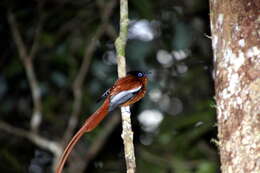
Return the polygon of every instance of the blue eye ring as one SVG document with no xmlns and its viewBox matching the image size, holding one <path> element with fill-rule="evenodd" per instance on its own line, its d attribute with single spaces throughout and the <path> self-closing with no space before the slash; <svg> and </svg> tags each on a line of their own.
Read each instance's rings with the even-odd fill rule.
<svg viewBox="0 0 260 173">
<path fill-rule="evenodd" d="M 143 73 L 140 72 L 136 75 L 139 77 L 143 77 Z"/>
</svg>

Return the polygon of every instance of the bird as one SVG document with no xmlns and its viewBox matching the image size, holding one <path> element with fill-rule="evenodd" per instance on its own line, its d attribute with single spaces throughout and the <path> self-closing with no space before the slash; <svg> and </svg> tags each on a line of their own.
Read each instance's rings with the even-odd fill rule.
<svg viewBox="0 0 260 173">
<path fill-rule="evenodd" d="M 61 156 L 56 169 L 56 173 L 62 173 L 63 168 L 66 161 L 74 146 L 84 134 L 93 130 L 104 118 L 107 114 L 113 110 L 118 107 L 128 106 L 133 104 L 143 98 L 147 90 L 148 76 L 149 72 L 135 71 L 129 71 L 125 77 L 120 78 L 115 82 L 113 86 L 104 92 L 98 100 L 99 101 L 105 99 L 103 103 L 85 122 L 82 126 L 72 138 L 69 142 Z"/>
</svg>

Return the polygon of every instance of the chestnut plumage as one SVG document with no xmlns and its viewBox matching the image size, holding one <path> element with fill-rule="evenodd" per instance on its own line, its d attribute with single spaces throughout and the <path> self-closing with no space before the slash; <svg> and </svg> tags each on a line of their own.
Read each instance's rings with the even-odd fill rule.
<svg viewBox="0 0 260 173">
<path fill-rule="evenodd" d="M 140 71 L 129 71 L 126 77 L 121 78 L 116 81 L 114 85 L 103 94 L 99 100 L 105 98 L 104 102 L 97 111 L 92 114 L 85 122 L 83 125 L 73 137 L 68 144 L 64 151 L 62 155 L 59 163 L 56 170 L 56 173 L 61 173 L 63 169 L 65 163 L 74 146 L 82 136 L 84 134 L 94 129 L 104 118 L 108 113 L 112 111 L 116 108 L 120 106 L 127 106 L 132 104 L 138 101 L 143 98 L 146 92 L 146 87 L 148 79 L 147 77 L 147 73 Z"/>
</svg>

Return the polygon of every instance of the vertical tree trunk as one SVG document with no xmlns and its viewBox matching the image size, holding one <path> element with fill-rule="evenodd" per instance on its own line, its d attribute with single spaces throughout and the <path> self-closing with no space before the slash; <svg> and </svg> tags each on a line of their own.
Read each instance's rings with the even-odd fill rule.
<svg viewBox="0 0 260 173">
<path fill-rule="evenodd" d="M 259 173 L 260 171 L 260 84 L 260 21 L 260 0 L 210 0 L 210 10 L 212 38 L 212 44 L 214 52 L 214 63 L 215 71 L 214 70 L 217 111 L 219 147 L 221 163 L 221 169 L 223 173 Z"/>
</svg>

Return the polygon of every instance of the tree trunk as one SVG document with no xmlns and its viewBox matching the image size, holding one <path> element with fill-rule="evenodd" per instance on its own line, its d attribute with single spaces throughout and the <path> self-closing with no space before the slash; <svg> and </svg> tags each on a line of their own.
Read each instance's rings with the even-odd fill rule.
<svg viewBox="0 0 260 173">
<path fill-rule="evenodd" d="M 260 31 L 260 0 L 210 0 L 210 10 L 212 38 L 212 44 L 214 52 L 214 73 L 217 110 L 218 130 L 219 146 L 221 165 L 221 169 L 223 173 L 259 173 L 260 171 L 260 84 Z"/>
</svg>

